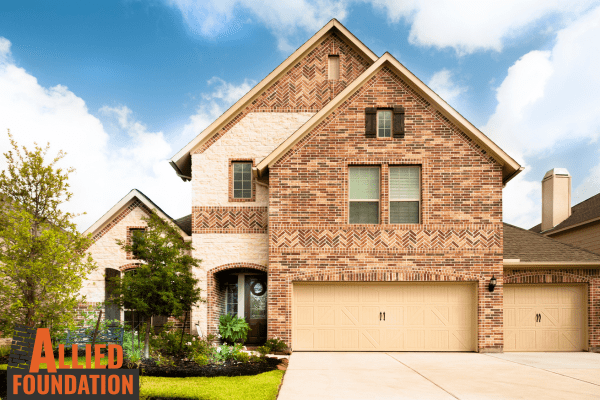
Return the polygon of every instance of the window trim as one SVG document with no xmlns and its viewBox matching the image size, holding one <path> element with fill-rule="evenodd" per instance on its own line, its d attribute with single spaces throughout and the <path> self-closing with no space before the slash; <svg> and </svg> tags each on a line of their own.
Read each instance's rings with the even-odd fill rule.
<svg viewBox="0 0 600 400">
<path fill-rule="evenodd" d="M 234 164 L 239 163 L 247 163 L 251 164 L 251 169 L 255 168 L 255 159 L 245 158 L 233 158 L 229 160 L 229 173 L 228 192 L 229 202 L 254 202 L 256 195 L 256 180 L 251 170 L 251 198 L 234 198 Z"/>
<path fill-rule="evenodd" d="M 415 223 L 391 223 L 391 202 L 418 202 L 418 222 L 415 224 L 422 224 L 422 169 L 423 169 L 422 165 L 414 164 L 404 164 L 402 165 L 389 165 L 388 170 L 388 213 L 389 224 L 396 225 L 410 225 Z M 391 169 L 396 168 L 413 168 L 418 166 L 418 174 L 419 172 L 418 180 L 419 184 L 418 193 L 418 199 L 392 199 L 392 190 Z"/>
<path fill-rule="evenodd" d="M 126 243 L 129 245 L 133 245 L 133 231 L 146 231 L 147 227 L 148 226 L 128 226 L 127 229 L 126 239 Z M 126 259 L 129 260 L 139 260 L 133 253 L 133 251 L 128 251 L 126 255 Z"/>
<path fill-rule="evenodd" d="M 376 138 L 378 139 L 382 139 L 386 140 L 394 138 L 393 137 L 393 127 L 394 113 L 392 108 L 377 108 L 376 115 Z M 390 121 L 389 136 L 380 136 L 379 133 L 379 115 L 383 112 L 389 112 L 390 114 Z"/>
<path fill-rule="evenodd" d="M 371 165 L 348 165 L 347 172 L 347 187 L 348 191 L 347 202 L 348 218 L 347 220 L 349 225 L 380 225 L 382 221 L 382 206 L 381 208 L 382 200 L 382 175 L 382 166 L 377 164 Z M 377 168 L 379 173 L 378 176 L 378 188 L 379 196 L 377 200 L 373 199 L 351 199 L 350 196 L 350 168 Z M 378 202 L 377 223 L 352 223 L 350 220 L 350 202 Z"/>
</svg>

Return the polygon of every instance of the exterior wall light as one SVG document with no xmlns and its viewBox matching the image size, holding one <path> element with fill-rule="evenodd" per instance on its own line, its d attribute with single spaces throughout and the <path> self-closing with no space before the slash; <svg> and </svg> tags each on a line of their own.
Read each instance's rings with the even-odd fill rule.
<svg viewBox="0 0 600 400">
<path fill-rule="evenodd" d="M 496 288 L 497 281 L 495 277 L 496 276 L 492 276 L 492 278 L 490 280 L 488 288 L 490 292 L 494 292 L 495 286 Z"/>
</svg>

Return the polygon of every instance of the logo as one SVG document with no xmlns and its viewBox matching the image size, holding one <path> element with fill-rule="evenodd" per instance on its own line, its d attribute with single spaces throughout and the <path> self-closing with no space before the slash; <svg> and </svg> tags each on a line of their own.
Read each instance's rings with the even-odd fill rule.
<svg viewBox="0 0 600 400">
<path fill-rule="evenodd" d="M 95 344 L 93 350 L 91 344 L 85 344 L 86 356 L 84 365 L 80 365 L 77 356 L 73 356 L 70 364 L 65 364 L 64 345 L 59 345 L 57 369 L 49 330 L 45 328 L 34 329 L 23 326 L 17 326 L 13 339 L 7 372 L 8 400 L 40 400 L 92 398 L 97 399 L 126 400 L 139 398 L 139 371 L 135 369 L 120 369 L 123 363 L 123 350 L 121 345 L 111 344 Z M 78 344 L 72 344 L 72 354 L 78 355 Z M 47 364 L 47 369 L 40 369 L 40 364 Z M 103 365 L 102 360 L 106 358 L 108 365 Z"/>
</svg>

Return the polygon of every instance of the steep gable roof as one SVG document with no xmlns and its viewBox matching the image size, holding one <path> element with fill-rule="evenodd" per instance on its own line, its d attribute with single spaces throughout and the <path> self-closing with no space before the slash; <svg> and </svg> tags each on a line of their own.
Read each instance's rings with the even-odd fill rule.
<svg viewBox="0 0 600 400">
<path fill-rule="evenodd" d="M 299 48 L 274 70 L 216 120 L 171 158 L 170 163 L 178 175 L 185 181 L 191 180 L 191 153 L 196 149 L 207 142 L 221 129 L 230 122 L 246 107 L 254 100 L 279 79 L 291 68 L 318 45 L 321 39 L 331 32 L 335 32 L 339 34 L 352 45 L 353 48 L 364 58 L 374 62 L 378 59 L 377 55 L 374 53 L 359 40 L 338 21 L 333 19 L 321 29 Z"/>
<path fill-rule="evenodd" d="M 572 207 L 570 216 L 559 224 L 551 229 L 541 232 L 541 223 L 531 228 L 530 231 L 538 233 L 549 234 L 557 233 L 557 232 L 569 229 L 595 221 L 600 221 L 600 193 L 591 197 Z"/>
<path fill-rule="evenodd" d="M 514 260 L 508 263 L 520 264 L 525 263 L 536 263 L 543 264 L 548 263 L 576 264 L 588 265 L 586 264 L 600 265 L 600 254 L 595 253 L 527 230 L 505 223 L 504 224 L 504 260 Z"/>
<path fill-rule="evenodd" d="M 523 169 L 519 164 L 490 139 L 467 120 L 413 74 L 390 54 L 386 52 L 383 56 L 378 59 L 371 67 L 355 80 L 322 109 L 257 165 L 257 174 L 262 175 L 267 168 L 272 166 L 315 127 L 320 123 L 373 76 L 384 67 L 388 67 L 397 74 L 414 90 L 422 96 L 440 112 L 496 160 L 503 168 L 503 183 L 505 184 Z"/>
<path fill-rule="evenodd" d="M 159 216 L 165 220 L 173 222 L 178 228 L 182 237 L 187 238 L 191 235 L 179 224 L 185 225 L 185 222 L 183 221 L 184 217 L 179 220 L 175 220 L 167 214 L 150 199 L 140 191 L 136 189 L 132 189 L 132 190 L 91 226 L 83 233 L 86 235 L 90 233 L 94 236 L 112 222 L 114 218 L 118 216 L 121 211 L 125 209 L 135 199 L 139 200 L 149 210 L 153 210 L 155 209 Z"/>
</svg>

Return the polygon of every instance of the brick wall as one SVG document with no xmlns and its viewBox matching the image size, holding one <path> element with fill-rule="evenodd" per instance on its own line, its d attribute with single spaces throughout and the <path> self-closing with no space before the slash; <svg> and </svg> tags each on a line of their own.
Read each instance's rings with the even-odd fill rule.
<svg viewBox="0 0 600 400">
<path fill-rule="evenodd" d="M 478 344 L 480 351 L 499 351 L 503 348 L 502 279 L 502 168 L 475 143 L 388 69 L 384 68 L 361 87 L 272 167 L 269 173 L 269 337 L 280 336 L 291 345 L 291 282 L 308 280 L 347 281 L 478 281 Z M 422 224 L 408 225 L 389 225 L 387 178 L 389 165 L 422 165 Z M 380 225 L 348 225 L 348 167 L 352 165 L 378 165 L 381 169 Z M 388 107 L 401 104 L 405 109 L 405 139 L 366 139 L 364 133 L 364 108 L 369 107 Z M 498 286 L 492 294 L 486 289 L 492 275 L 498 279 Z"/>
<path fill-rule="evenodd" d="M 557 269 L 558 268 L 547 269 L 539 268 L 534 270 L 506 269 L 504 273 L 504 282 L 512 284 L 575 283 L 583 283 L 587 284 L 588 303 L 588 345 L 590 351 L 600 352 L 600 270 L 596 269 L 583 269 L 573 268 Z"/>
</svg>

